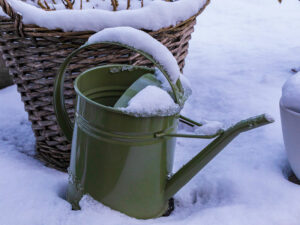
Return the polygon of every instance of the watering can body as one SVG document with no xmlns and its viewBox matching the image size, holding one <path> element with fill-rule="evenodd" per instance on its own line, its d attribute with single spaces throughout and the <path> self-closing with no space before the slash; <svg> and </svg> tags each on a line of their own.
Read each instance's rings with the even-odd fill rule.
<svg viewBox="0 0 300 225">
<path fill-rule="evenodd" d="M 135 67 L 128 71 L 110 73 L 113 69 L 121 71 L 121 65 L 97 67 L 85 72 L 77 78 L 75 85 L 77 95 L 76 120 L 73 134 L 71 160 L 69 169 L 70 179 L 67 194 L 67 200 L 72 203 L 73 208 L 79 208 L 78 203 L 83 195 L 87 193 L 95 199 L 112 208 L 137 218 L 150 218 L 162 215 L 168 207 L 168 199 L 165 198 L 164 191 L 167 179 L 172 171 L 172 167 L 175 144 L 175 138 L 154 138 L 154 132 L 161 131 L 176 133 L 179 115 L 164 117 L 136 117 L 117 112 L 105 106 L 113 105 L 131 83 L 150 70 L 142 67 Z"/>
<path fill-rule="evenodd" d="M 67 199 L 75 209 L 79 207 L 79 201 L 84 194 L 88 194 L 95 199 L 112 208 L 133 217 L 144 219 L 157 217 L 163 215 L 167 209 L 169 199 L 187 183 L 234 138 L 241 133 L 272 122 L 268 117 L 262 115 L 241 121 L 228 129 L 219 131 L 212 135 L 181 134 L 176 133 L 179 120 L 191 126 L 201 126 L 201 124 L 175 113 L 169 116 L 139 117 L 128 114 L 121 110 L 113 107 L 118 100 L 127 89 L 144 74 L 154 73 L 153 69 L 147 67 L 116 65 L 109 65 L 97 67 L 84 72 L 76 78 L 74 87 L 77 94 L 77 101 L 74 127 L 68 115 L 64 103 L 64 87 L 63 83 L 65 71 L 72 57 L 90 45 L 84 45 L 68 56 L 60 68 L 55 82 L 54 99 L 54 107 L 58 122 L 65 135 L 72 143 L 72 148 L 69 172 L 69 183 L 67 193 Z M 172 174 L 173 161 L 176 137 L 193 138 L 216 138 L 202 150 L 176 173 Z M 100 44 L 111 44 L 121 46 L 137 52 L 144 56 L 158 68 L 168 81 L 173 92 L 172 97 L 176 103 L 182 106 L 183 91 L 179 78 L 175 83 L 170 80 L 166 71 L 153 57 L 144 52 L 120 43 L 102 42 Z"/>
</svg>

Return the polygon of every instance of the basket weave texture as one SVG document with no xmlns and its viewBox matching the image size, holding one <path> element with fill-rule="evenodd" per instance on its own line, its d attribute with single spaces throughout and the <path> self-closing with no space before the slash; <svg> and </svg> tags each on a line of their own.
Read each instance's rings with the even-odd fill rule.
<svg viewBox="0 0 300 225">
<path fill-rule="evenodd" d="M 37 157 L 49 166 L 65 171 L 69 164 L 71 145 L 62 133 L 57 123 L 54 111 L 52 100 L 54 80 L 59 67 L 66 57 L 74 50 L 86 42 L 89 36 L 96 32 L 89 31 L 73 32 L 65 32 L 59 29 L 51 30 L 33 25 L 23 25 L 21 15 L 17 14 L 5 0 L 0 0 L 0 5 L 4 12 L 11 18 L 0 17 L 0 52 L 10 73 L 13 77 L 14 82 L 17 86 L 29 116 L 36 139 L 36 145 Z M 64 92 L 67 110 L 72 119 L 74 116 L 74 111 L 75 93 L 73 89 L 73 81 L 81 72 L 89 68 L 103 64 L 116 63 L 135 65 L 151 65 L 149 61 L 137 54 L 121 48 L 102 44 L 101 48 L 94 48 L 83 52 L 72 60 L 67 73 L 67 77 L 65 81 Z M 184 66 L 184 61 L 188 51 L 188 44 L 196 22 L 196 18 L 204 9 L 209 2 L 208 0 L 206 5 L 195 15 L 173 27 L 163 28 L 156 31 L 145 31 L 149 34 L 162 43 L 170 50 L 177 60 L 178 64 L 182 70 Z"/>
</svg>

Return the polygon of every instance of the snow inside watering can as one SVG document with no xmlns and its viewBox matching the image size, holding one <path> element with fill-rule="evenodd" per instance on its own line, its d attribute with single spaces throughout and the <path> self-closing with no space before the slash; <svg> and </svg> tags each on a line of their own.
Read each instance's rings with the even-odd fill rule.
<svg viewBox="0 0 300 225">
<path fill-rule="evenodd" d="M 90 37 L 87 43 L 71 53 L 62 65 L 55 82 L 54 100 L 55 110 L 58 122 L 65 135 L 72 143 L 72 148 L 69 172 L 70 177 L 67 193 L 67 199 L 75 209 L 79 207 L 79 202 L 83 195 L 88 194 L 96 200 L 114 209 L 133 217 L 145 219 L 157 217 L 163 215 L 168 207 L 168 201 L 176 193 L 234 138 L 241 133 L 272 122 L 274 121 L 266 115 L 262 115 L 244 120 L 225 130 L 218 130 L 213 135 L 177 134 L 178 122 L 183 122 L 191 126 L 202 126 L 200 124 L 179 114 L 187 96 L 181 82 L 179 69 L 175 59 L 169 51 L 160 43 L 144 32 L 127 27 L 106 29 Z M 165 78 L 169 86 L 159 77 L 155 69 L 147 67 L 115 64 L 96 67 L 88 70 L 79 75 L 75 82 L 75 90 L 77 94 L 76 114 L 74 127 L 66 112 L 63 93 L 63 83 L 65 71 L 72 57 L 92 45 L 103 44 L 119 45 L 142 55 L 152 62 Z M 176 137 L 195 138 L 215 138 L 210 144 L 172 176 L 172 171 Z M 166 100 L 161 102 L 170 106 L 165 108 L 156 104 L 155 109 L 148 113 L 145 104 L 155 96 Z M 131 105 L 141 103 L 141 107 Z M 150 91 L 151 95 L 147 96 Z"/>
</svg>

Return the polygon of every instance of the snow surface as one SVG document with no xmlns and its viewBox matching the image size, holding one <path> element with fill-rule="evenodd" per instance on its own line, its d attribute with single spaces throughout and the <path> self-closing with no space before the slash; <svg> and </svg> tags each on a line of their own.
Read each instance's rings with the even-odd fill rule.
<svg viewBox="0 0 300 225">
<path fill-rule="evenodd" d="M 33 24 L 50 29 L 62 28 L 65 31 L 84 31 L 88 30 L 95 31 L 99 31 L 105 28 L 121 26 L 128 26 L 140 29 L 155 30 L 165 27 L 173 26 L 180 22 L 185 20 L 196 14 L 205 4 L 207 0 L 180 0 L 173 2 L 168 2 L 157 0 L 150 3 L 139 9 L 112 11 L 105 9 L 64 10 L 48 11 L 36 7 L 20 0 L 8 0 L 9 4 L 13 7 L 13 9 L 22 15 L 24 24 Z"/>
<path fill-rule="evenodd" d="M 123 111 L 127 113 L 133 114 L 136 116 L 147 117 L 160 115 L 158 116 L 168 116 L 176 114 L 180 111 L 180 106 L 176 104 L 170 95 L 164 90 L 158 87 L 150 85 L 146 87 L 135 95 L 129 102 L 127 108 L 119 108 Z"/>
<path fill-rule="evenodd" d="M 281 100 L 283 105 L 284 106 L 290 109 L 300 113 L 300 72 L 298 72 L 298 73 L 290 77 L 285 83 L 282 88 L 282 96 Z"/>
<path fill-rule="evenodd" d="M 155 39 L 148 34 L 144 32 L 131 27 L 117 27 L 113 28 L 107 28 L 93 35 L 88 39 L 87 44 L 94 44 L 99 42 L 103 42 L 107 41 L 121 43 L 150 54 L 167 72 L 171 81 L 175 84 L 181 73 L 180 72 L 179 67 L 175 58 L 169 50 L 165 46 Z"/>
<path fill-rule="evenodd" d="M 8 15 L 6 15 L 3 11 L 1 7 L 0 8 L 0 16 L 7 17 L 8 19 Z"/>
<path fill-rule="evenodd" d="M 280 123 L 279 106 L 282 85 L 291 76 L 290 69 L 300 65 L 300 3 L 296 1 L 284 1 L 281 5 L 274 0 L 214 0 L 199 18 L 192 40 L 184 72 L 193 85 L 193 94 L 185 104 L 182 114 L 195 120 L 202 118 L 231 124 L 254 115 L 266 112 L 273 114 L 277 122 L 240 135 L 234 141 L 183 188 L 175 196 L 175 210 L 171 216 L 148 220 L 138 220 L 113 211 L 87 197 L 81 201 L 82 211 L 72 211 L 70 204 L 63 199 L 68 178 L 66 174 L 45 167 L 29 154 L 34 148 L 34 138 L 21 101 L 15 86 L 0 91 L 0 225 L 121 225 L 201 225 L 300 225 L 300 187 L 288 181 L 285 176 L 289 170 L 283 143 Z M 179 138 L 177 142 L 174 166 L 174 172 L 198 152 L 210 141 Z"/>
</svg>

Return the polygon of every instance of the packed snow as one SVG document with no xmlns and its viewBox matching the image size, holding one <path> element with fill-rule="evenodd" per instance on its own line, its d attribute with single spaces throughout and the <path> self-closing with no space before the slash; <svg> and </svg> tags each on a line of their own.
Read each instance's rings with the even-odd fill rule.
<svg viewBox="0 0 300 225">
<path fill-rule="evenodd" d="M 290 77 L 285 83 L 282 88 L 282 96 L 281 101 L 282 105 L 290 109 L 300 113 L 300 72 L 298 72 L 298 73 Z"/>
<path fill-rule="evenodd" d="M 214 0 L 199 18 L 192 38 L 184 72 L 191 82 L 193 90 L 193 94 L 186 103 L 182 114 L 195 120 L 204 119 L 223 122 L 225 126 L 246 118 L 266 112 L 274 116 L 277 122 L 240 135 L 182 189 L 175 196 L 175 209 L 170 216 L 147 220 L 137 220 L 110 209 L 86 196 L 81 201 L 82 211 L 72 211 L 69 203 L 64 200 L 68 175 L 45 166 L 31 156 L 34 150 L 34 137 L 20 98 L 15 86 L 10 87 L 0 91 L 0 209 L 0 225 L 33 225 L 37 224 L 54 225 L 141 225 L 196 225 L 200 224 L 211 225 L 299 225 L 300 217 L 300 186 L 288 181 L 286 177 L 290 172 L 282 137 L 279 110 L 279 100 L 281 96 L 281 89 L 286 80 L 294 75 L 289 70 L 300 66 L 300 3 L 296 1 L 283 1 L 282 5 L 273 0 Z M 176 171 L 196 154 L 210 141 L 178 138 L 173 172 Z M 178 132 L 182 133 L 187 128 L 183 127 Z"/>
<path fill-rule="evenodd" d="M 165 69 L 169 76 L 169 79 L 175 84 L 181 73 L 180 72 L 179 67 L 176 60 L 170 51 L 163 45 L 158 41 L 146 33 L 142 31 L 129 27 L 117 27 L 113 28 L 107 28 L 94 34 L 88 39 L 87 44 L 93 44 L 101 42 L 114 42 L 121 43 L 134 48 L 140 50 L 149 54 Z"/>
<path fill-rule="evenodd" d="M 176 24 L 185 20 L 198 13 L 199 10 L 206 4 L 206 0 L 180 0 L 173 2 L 169 2 L 158 0 L 151 2 L 143 7 L 143 8 L 128 10 L 113 11 L 105 9 L 88 9 L 78 10 L 80 9 L 66 10 L 46 11 L 33 5 L 27 3 L 20 0 L 7 0 L 14 10 L 22 15 L 24 25 L 25 24 L 33 24 L 50 29 L 55 29 L 59 28 L 65 31 L 85 31 L 89 30 L 94 31 L 99 31 L 105 28 L 121 26 L 128 26 L 140 29 L 153 30 L 157 30 L 162 28 L 176 25 Z M 100 6 L 104 3 L 98 1 Z"/>
<path fill-rule="evenodd" d="M 171 96 L 164 90 L 158 87 L 150 85 L 146 87 L 135 95 L 129 102 L 128 106 L 126 108 L 122 108 L 122 111 L 141 117 L 160 116 L 169 116 L 178 113 L 181 109 L 179 105 L 175 103 Z"/>
</svg>

